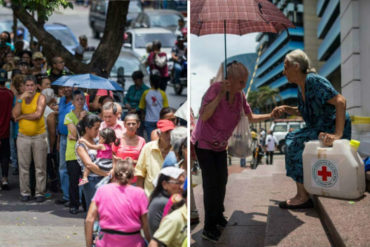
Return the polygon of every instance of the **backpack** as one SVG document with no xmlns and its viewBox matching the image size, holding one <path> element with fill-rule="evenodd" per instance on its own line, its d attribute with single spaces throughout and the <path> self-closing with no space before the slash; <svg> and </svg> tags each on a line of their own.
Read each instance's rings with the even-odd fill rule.
<svg viewBox="0 0 370 247">
<path fill-rule="evenodd" d="M 155 53 L 154 60 L 154 65 L 159 68 L 164 68 L 167 64 L 167 55 L 160 56 L 158 52 L 156 55 Z"/>
</svg>

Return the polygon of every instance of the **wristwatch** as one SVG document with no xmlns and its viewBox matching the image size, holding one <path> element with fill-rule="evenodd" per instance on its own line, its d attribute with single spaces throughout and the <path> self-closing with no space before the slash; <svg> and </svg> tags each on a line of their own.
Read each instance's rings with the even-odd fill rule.
<svg viewBox="0 0 370 247">
<path fill-rule="evenodd" d="M 18 99 L 17 101 L 18 103 L 22 103 L 22 99 Z"/>
</svg>

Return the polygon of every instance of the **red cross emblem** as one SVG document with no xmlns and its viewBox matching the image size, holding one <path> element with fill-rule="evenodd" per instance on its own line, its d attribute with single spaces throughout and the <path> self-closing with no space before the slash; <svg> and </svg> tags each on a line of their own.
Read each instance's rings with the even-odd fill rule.
<svg viewBox="0 0 370 247">
<path fill-rule="evenodd" d="M 332 176 L 332 172 L 328 171 L 327 172 L 327 168 L 326 166 L 322 166 L 322 170 L 320 171 L 318 171 L 318 176 L 322 176 L 322 180 L 325 181 L 327 181 L 327 177 L 331 177 Z"/>
</svg>

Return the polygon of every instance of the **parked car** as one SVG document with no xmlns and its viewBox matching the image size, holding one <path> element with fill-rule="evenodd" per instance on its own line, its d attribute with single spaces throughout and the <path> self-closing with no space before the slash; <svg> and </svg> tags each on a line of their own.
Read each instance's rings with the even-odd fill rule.
<svg viewBox="0 0 370 247">
<path fill-rule="evenodd" d="M 89 24 L 93 32 L 93 36 L 96 38 L 100 38 L 100 33 L 104 32 L 105 26 L 106 16 L 108 8 L 108 5 L 109 1 L 107 0 L 94 0 L 91 2 L 91 6 L 89 14 Z M 126 26 L 130 26 L 132 20 L 136 18 L 136 17 L 142 10 L 142 6 L 140 0 L 132 0 L 130 1 L 126 20 Z"/>
<path fill-rule="evenodd" d="M 79 42 L 77 38 L 73 33 L 70 28 L 66 25 L 58 23 L 53 23 L 51 24 L 46 24 L 44 25 L 44 29 L 52 35 L 58 40 L 60 40 L 63 46 L 67 49 L 73 54 L 75 53 L 74 49 L 79 45 Z"/>
<path fill-rule="evenodd" d="M 127 90 L 130 86 L 134 84 L 131 76 L 133 72 L 139 70 L 143 72 L 144 76 L 144 81 L 149 87 L 149 78 L 148 73 L 145 67 L 141 62 L 138 54 L 131 50 L 123 49 L 120 53 L 113 67 L 109 76 L 109 79 L 116 81 L 121 85 L 125 92 L 115 92 L 114 95 L 115 100 L 121 103 L 123 102 L 123 98 Z M 84 52 L 83 63 L 89 63 L 91 59 L 93 52 Z M 123 72 L 124 78 L 119 78 L 121 68 L 123 68 Z"/>
<path fill-rule="evenodd" d="M 305 123 L 303 120 L 299 119 L 280 119 L 282 120 L 276 119 L 269 129 L 273 131 L 273 136 L 277 138 L 278 144 L 277 148 L 279 149 L 280 153 L 285 153 L 286 144 L 285 143 L 285 138 L 289 131 L 292 131 L 305 127 Z"/>
<path fill-rule="evenodd" d="M 179 12 L 174 10 L 160 9 L 149 9 L 139 13 L 139 14 L 131 23 L 131 28 L 142 28 L 159 27 L 168 29 L 174 33 L 178 25 L 178 20 L 184 18 L 182 14 Z"/>
<path fill-rule="evenodd" d="M 162 28 L 140 28 L 138 29 L 131 29 L 126 31 L 126 37 L 124 41 L 124 48 L 131 49 L 135 52 L 142 58 L 146 53 L 146 45 L 156 40 L 160 41 L 162 45 L 161 51 L 165 52 L 169 61 L 171 58 L 171 51 L 175 44 L 176 40 L 176 35 L 170 31 L 166 29 Z"/>
</svg>

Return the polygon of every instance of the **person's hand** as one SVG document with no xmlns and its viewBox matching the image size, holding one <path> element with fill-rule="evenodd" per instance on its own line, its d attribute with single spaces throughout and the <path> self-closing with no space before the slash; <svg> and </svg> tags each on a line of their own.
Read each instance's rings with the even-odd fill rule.
<svg viewBox="0 0 370 247">
<path fill-rule="evenodd" d="M 80 117 L 79 120 L 81 120 L 87 115 L 87 111 L 83 111 L 80 113 Z"/>
<path fill-rule="evenodd" d="M 325 146 L 332 146 L 334 141 L 340 139 L 340 137 L 334 134 L 330 134 L 325 132 L 320 132 L 318 138 Z"/>
<path fill-rule="evenodd" d="M 16 118 L 15 117 L 15 122 L 17 122 L 24 118 L 23 115 L 24 114 L 21 115 Z"/>
<path fill-rule="evenodd" d="M 285 113 L 285 109 L 284 106 L 278 106 L 276 107 L 275 107 L 271 113 L 271 114 L 273 118 L 277 118 L 281 116 L 281 115 Z"/>
<path fill-rule="evenodd" d="M 25 91 L 21 96 L 20 94 L 20 99 L 23 100 L 25 100 L 27 98 L 33 97 L 32 96 L 33 93 L 30 91 Z"/>
<path fill-rule="evenodd" d="M 226 92 L 229 92 L 230 91 L 231 83 L 229 80 L 223 80 L 221 83 L 222 87 L 220 93 L 222 96 L 226 94 Z"/>
</svg>

